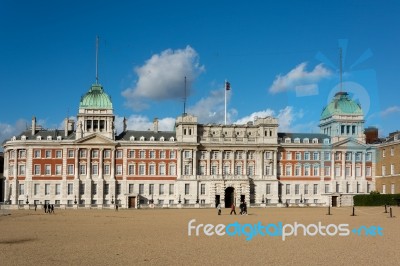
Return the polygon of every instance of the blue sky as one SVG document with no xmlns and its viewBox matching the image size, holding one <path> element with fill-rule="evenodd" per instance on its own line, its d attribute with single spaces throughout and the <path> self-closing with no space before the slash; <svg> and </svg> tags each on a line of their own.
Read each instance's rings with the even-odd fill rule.
<svg viewBox="0 0 400 266">
<path fill-rule="evenodd" d="M 45 128 L 61 128 L 65 116 L 76 116 L 81 97 L 95 81 L 95 39 L 99 34 L 99 80 L 108 94 L 112 97 L 117 129 L 122 127 L 122 117 L 127 117 L 129 129 L 148 129 L 155 117 L 159 118 L 161 130 L 171 130 L 176 117 L 183 112 L 184 76 L 187 76 L 187 112 L 197 115 L 201 123 L 224 123 L 224 80 L 228 79 L 232 86 L 228 96 L 228 123 L 243 123 L 253 120 L 255 116 L 273 115 L 279 118 L 281 131 L 302 132 L 319 132 L 318 123 L 322 109 L 339 89 L 339 46 L 343 52 L 343 89 L 360 102 L 365 112 L 365 126 L 377 126 L 382 136 L 400 128 L 397 123 L 400 112 L 400 103 L 397 93 L 399 81 L 400 37 L 398 29 L 400 22 L 400 4 L 396 1 L 248 1 L 48 1 L 16 1 L 2 0 L 0 5 L 0 85 L 2 108 L 0 115 L 0 141 L 15 135 L 28 126 L 34 115 Z"/>
</svg>

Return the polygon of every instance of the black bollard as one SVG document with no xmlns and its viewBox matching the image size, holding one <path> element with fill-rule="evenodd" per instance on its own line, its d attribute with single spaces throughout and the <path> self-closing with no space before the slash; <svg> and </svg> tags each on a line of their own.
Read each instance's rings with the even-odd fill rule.
<svg viewBox="0 0 400 266">
<path fill-rule="evenodd" d="M 351 216 L 355 216 L 355 207 L 353 205 L 353 211 Z"/>
<path fill-rule="evenodd" d="M 387 205 L 385 204 L 384 208 L 385 206 L 385 212 L 383 213 L 388 213 L 387 210 Z"/>
<path fill-rule="evenodd" d="M 392 213 L 392 208 L 390 206 L 390 218 L 393 218 Z"/>
<path fill-rule="evenodd" d="M 326 215 L 331 215 L 330 208 L 330 204 L 328 207 L 328 214 Z"/>
</svg>

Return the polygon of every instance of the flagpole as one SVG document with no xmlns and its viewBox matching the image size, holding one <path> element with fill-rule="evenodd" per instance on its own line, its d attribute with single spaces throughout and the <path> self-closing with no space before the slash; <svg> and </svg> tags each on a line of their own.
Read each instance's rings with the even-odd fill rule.
<svg viewBox="0 0 400 266">
<path fill-rule="evenodd" d="M 227 87 L 227 82 L 225 79 L 224 87 L 225 99 L 225 103 L 224 114 L 225 126 L 227 123 L 226 113 L 227 111 L 226 112 L 227 108 L 227 90 L 226 85 Z"/>
</svg>

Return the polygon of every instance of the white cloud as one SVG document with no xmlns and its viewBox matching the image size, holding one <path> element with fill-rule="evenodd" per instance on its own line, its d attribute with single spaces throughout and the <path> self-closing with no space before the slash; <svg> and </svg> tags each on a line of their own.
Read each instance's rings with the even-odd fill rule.
<svg viewBox="0 0 400 266">
<path fill-rule="evenodd" d="M 145 116 L 139 115 L 132 115 L 128 117 L 127 118 L 127 129 L 130 130 L 153 130 L 153 120 L 152 120 Z M 159 131 L 172 131 L 174 128 L 176 118 L 166 117 L 168 118 L 164 118 L 158 119 L 159 123 L 158 128 Z M 116 114 L 115 121 L 115 127 L 117 131 L 117 134 L 121 133 L 123 129 L 123 121 L 124 117 L 118 116 Z"/>
<path fill-rule="evenodd" d="M 328 77 L 332 75 L 331 71 L 330 71 L 321 64 L 317 65 L 312 71 L 308 72 L 306 69 L 307 63 L 303 62 L 290 71 L 285 75 L 282 76 L 281 74 L 277 75 L 273 83 L 269 88 L 270 93 L 274 94 L 291 90 L 295 90 L 296 86 L 309 85 L 317 82 L 324 78 Z"/>
<path fill-rule="evenodd" d="M 134 87 L 126 89 L 122 93 L 126 100 L 126 105 L 136 110 L 141 110 L 148 107 L 147 100 L 153 100 L 158 101 L 168 99 L 182 99 L 184 96 L 184 77 L 187 76 L 187 96 L 190 96 L 190 89 L 191 85 L 198 75 L 204 71 L 205 67 L 199 64 L 199 57 L 196 51 L 192 47 L 188 46 L 184 49 L 180 49 L 176 50 L 168 49 L 158 54 L 153 55 L 150 59 L 146 61 L 144 65 L 135 68 L 138 79 Z"/>
<path fill-rule="evenodd" d="M 212 90 L 207 97 L 201 99 L 194 105 L 189 107 L 187 112 L 194 115 L 198 117 L 198 121 L 201 123 L 222 123 L 224 120 L 224 88 L 219 90 Z M 227 114 L 228 118 L 230 117 L 230 114 Z M 229 98 L 227 98 L 228 103 L 229 102 Z M 228 93 L 228 97 L 231 95 Z"/>
<path fill-rule="evenodd" d="M 388 116 L 392 114 L 399 113 L 400 111 L 400 106 L 392 106 L 380 112 L 380 114 L 383 118 L 384 117 Z"/>
<path fill-rule="evenodd" d="M 246 124 L 247 122 L 254 121 L 256 117 L 262 118 L 270 116 L 275 116 L 275 114 L 274 110 L 270 109 L 265 109 L 267 110 L 259 111 L 255 112 L 249 115 L 239 119 L 235 122 L 233 123 L 236 124 L 240 125 L 242 124 Z"/>
<path fill-rule="evenodd" d="M 23 119 L 18 119 L 15 124 L 1 123 L 0 124 L 0 143 L 1 143 L 6 140 L 11 138 L 13 136 L 19 135 L 22 131 L 26 130 L 27 126 L 27 121 Z M 2 146 L 0 147 L 1 149 L 2 147 Z"/>
<path fill-rule="evenodd" d="M 315 132 L 315 126 L 312 126 L 313 122 L 305 125 L 303 124 L 295 124 L 295 122 L 304 117 L 303 110 L 299 110 L 295 112 L 293 106 L 288 106 L 282 109 L 277 112 L 271 109 L 264 110 L 255 112 L 247 116 L 241 118 L 235 121 L 234 124 L 246 124 L 247 122 L 254 121 L 256 117 L 262 118 L 265 117 L 270 116 L 274 117 L 278 119 L 279 129 L 280 132 L 310 132 L 310 127 L 311 125 Z"/>
</svg>

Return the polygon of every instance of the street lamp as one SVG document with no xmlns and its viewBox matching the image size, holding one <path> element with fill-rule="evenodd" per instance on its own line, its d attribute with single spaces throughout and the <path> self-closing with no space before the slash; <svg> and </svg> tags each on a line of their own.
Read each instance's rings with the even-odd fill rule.
<svg viewBox="0 0 400 266">
<path fill-rule="evenodd" d="M 74 197 L 74 203 L 76 206 L 77 203 L 76 194 Z"/>
<path fill-rule="evenodd" d="M 264 193 L 262 196 L 262 202 L 264 205 L 265 202 L 264 197 Z"/>
<path fill-rule="evenodd" d="M 28 195 L 26 197 L 26 204 L 29 204 Z"/>
<path fill-rule="evenodd" d="M 179 198 L 178 203 L 181 204 L 181 195 L 179 195 Z"/>
<path fill-rule="evenodd" d="M 112 195 L 111 205 L 112 204 L 114 204 L 114 196 Z"/>
</svg>

